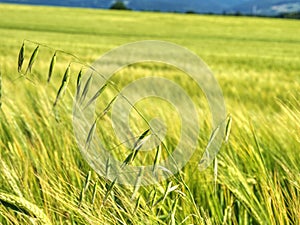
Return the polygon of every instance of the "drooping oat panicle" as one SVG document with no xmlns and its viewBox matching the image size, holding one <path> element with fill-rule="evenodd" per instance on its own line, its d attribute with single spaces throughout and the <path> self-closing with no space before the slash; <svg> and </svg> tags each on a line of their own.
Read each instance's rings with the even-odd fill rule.
<svg viewBox="0 0 300 225">
<path fill-rule="evenodd" d="M 82 69 L 82 67 L 78 74 L 77 78 L 76 91 L 76 101 L 78 101 L 79 97 L 79 95 L 81 87 L 82 73 L 83 72 Z"/>
<path fill-rule="evenodd" d="M 47 82 L 49 83 L 51 79 L 54 67 L 56 63 L 56 51 L 52 57 L 49 68 L 48 77 Z"/>
<path fill-rule="evenodd" d="M 140 146 L 141 142 L 146 136 L 150 130 L 151 129 L 148 129 L 142 133 L 134 144 L 133 150 L 134 149 L 136 149 Z"/>
<path fill-rule="evenodd" d="M 92 105 L 92 101 L 93 103 L 101 94 L 104 90 L 107 85 L 108 84 L 106 84 L 102 86 L 96 93 L 88 102 L 84 108 L 85 110 L 91 103 Z"/>
<path fill-rule="evenodd" d="M 133 149 L 133 153 L 134 151 L 133 159 L 131 160 L 134 160 L 138 152 L 143 145 L 150 137 L 151 136 L 147 136 L 146 138 L 146 136 L 150 130 L 151 129 L 147 129 L 138 139 L 135 143 Z"/>
<path fill-rule="evenodd" d="M 84 199 L 85 193 L 88 189 L 90 182 L 91 175 L 91 171 L 90 170 L 86 176 L 86 178 L 83 186 L 80 193 L 79 202 L 79 207 L 81 206 Z"/>
<path fill-rule="evenodd" d="M 20 49 L 18 57 L 18 72 L 20 73 L 22 69 L 23 61 L 24 63 L 25 50 L 25 46 L 24 41 Z"/>
<path fill-rule="evenodd" d="M 66 70 L 62 80 L 61 85 L 57 93 L 57 95 L 54 103 L 53 106 L 54 107 L 56 106 L 59 100 L 63 95 L 64 94 L 66 89 L 69 82 L 70 76 L 70 65 L 69 65 Z"/>
<path fill-rule="evenodd" d="M 133 211 L 133 214 L 135 214 L 140 205 L 140 201 L 141 195 L 137 198 L 136 202 L 135 207 Z"/>
<path fill-rule="evenodd" d="M 231 132 L 232 118 L 230 114 L 228 117 L 228 119 L 225 131 L 225 137 L 224 142 L 227 143 L 229 139 L 230 133 Z"/>
<path fill-rule="evenodd" d="M 205 150 L 203 158 L 201 159 L 198 165 L 198 168 L 201 170 L 203 170 L 203 167 L 204 169 L 207 163 L 211 158 L 212 156 L 210 155 L 210 151 L 209 151 L 217 135 L 220 130 L 220 126 L 217 126 L 213 131 L 211 135 L 208 143 Z"/>
<path fill-rule="evenodd" d="M 152 172 L 156 172 L 155 171 L 157 167 L 157 165 L 159 162 L 161 154 L 161 145 L 158 145 L 157 148 L 155 158 L 154 160 Z"/>
<path fill-rule="evenodd" d="M 78 205 L 79 209 L 80 208 L 82 204 L 84 199 L 85 193 L 84 189 L 82 188 L 80 192 L 79 200 Z"/>
<path fill-rule="evenodd" d="M 90 183 L 91 175 L 91 171 L 88 171 L 88 173 L 86 177 L 84 187 L 84 189 L 86 192 L 88 188 Z"/>
<path fill-rule="evenodd" d="M 107 179 L 110 171 L 111 164 L 110 163 L 110 159 L 109 157 L 106 161 L 105 172 L 105 176 Z"/>
<path fill-rule="evenodd" d="M 89 149 L 92 139 L 93 138 L 97 123 L 97 121 L 96 119 L 92 125 L 91 129 L 90 129 L 86 140 L 85 147 L 86 150 Z"/>
<path fill-rule="evenodd" d="M 31 72 L 32 67 L 35 60 L 38 54 L 39 49 L 39 45 L 38 45 L 33 52 L 30 58 L 25 74 L 27 74 L 28 71 Z"/>
<path fill-rule="evenodd" d="M 82 71 L 83 73 L 82 69 L 82 67 L 78 74 L 77 79 L 77 83 L 76 84 L 78 88 L 81 84 L 82 74 Z"/>
<path fill-rule="evenodd" d="M 132 151 L 126 158 L 123 163 L 122 162 L 121 168 L 125 168 L 123 167 L 125 166 L 132 162 L 134 153 Z"/>
<path fill-rule="evenodd" d="M 148 129 L 142 133 L 135 143 L 132 149 L 132 151 L 126 158 L 123 163 L 121 167 L 122 167 L 122 168 L 130 163 L 134 160 L 137 155 L 138 152 L 145 142 L 144 140 L 146 136 L 150 130 L 151 129 Z"/>
<path fill-rule="evenodd" d="M 91 74 L 86 83 L 83 90 L 82 94 L 80 98 L 80 103 L 82 103 L 85 99 L 86 97 L 91 84 L 92 79 L 92 75 L 94 74 Z"/>
<path fill-rule="evenodd" d="M 106 201 L 113 189 L 113 187 L 114 187 L 117 180 L 117 176 L 107 188 L 107 190 L 103 200 L 103 205 L 104 205 Z"/>
<path fill-rule="evenodd" d="M 97 119 L 100 119 L 107 114 L 107 113 L 110 109 L 115 100 L 116 100 L 117 96 L 115 96 L 109 103 L 103 111 L 98 117 Z"/>
</svg>

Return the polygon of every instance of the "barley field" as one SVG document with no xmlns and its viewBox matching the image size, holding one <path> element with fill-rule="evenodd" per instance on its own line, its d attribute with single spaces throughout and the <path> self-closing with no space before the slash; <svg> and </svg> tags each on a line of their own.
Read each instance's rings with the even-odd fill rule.
<svg viewBox="0 0 300 225">
<path fill-rule="evenodd" d="M 263 18 L 210 16 L 164 13 L 120 11 L 46 7 L 0 4 L 0 105 L 0 224 L 187 224 L 300 224 L 300 25 L 300 21 Z M 210 139 L 211 130 L 209 109 L 203 93 L 196 91 L 195 84 L 184 78 L 183 72 L 173 67 L 157 63 L 145 63 L 129 66 L 119 71 L 111 78 L 117 86 L 127 85 L 135 79 L 147 76 L 164 77 L 175 81 L 181 85 L 195 103 L 201 129 L 197 142 L 198 147 L 188 163 L 180 172 L 158 184 L 146 186 L 125 186 L 98 175 L 89 165 L 81 154 L 74 136 L 72 120 L 73 100 L 78 87 L 77 78 L 82 66 L 92 63 L 109 50 L 124 44 L 142 40 L 159 40 L 171 42 L 185 47 L 201 57 L 213 72 L 222 90 L 228 114 L 232 120 L 228 142 L 224 142 L 214 163 L 204 171 L 198 171 L 198 163 Z M 163 116 L 168 127 L 166 144 L 171 150 L 177 144 L 180 127 L 180 119 L 170 104 L 148 100 L 137 103 L 136 107 L 148 117 Z M 117 143 L 114 133 L 110 131 L 109 113 L 98 122 L 96 130 L 105 138 L 104 145 L 109 146 Z M 131 120 L 134 136 L 139 137 L 148 127 L 133 113 Z M 154 153 L 141 152 L 134 163 L 151 164 L 156 158 Z M 99 97 L 102 101 L 98 104 L 100 112 L 115 94 L 111 89 L 107 89 Z M 115 156 L 124 161 L 128 153 L 121 146 Z M 52 64 L 51 81 L 47 82 L 50 64 Z M 161 158 L 169 156 L 162 147 Z M 20 64 L 20 51 L 24 57 L 24 63 Z M 27 66 L 32 68 L 24 76 Z M 51 63 L 55 54 L 56 63 Z M 160 111 L 155 104 L 160 103 Z"/>
</svg>

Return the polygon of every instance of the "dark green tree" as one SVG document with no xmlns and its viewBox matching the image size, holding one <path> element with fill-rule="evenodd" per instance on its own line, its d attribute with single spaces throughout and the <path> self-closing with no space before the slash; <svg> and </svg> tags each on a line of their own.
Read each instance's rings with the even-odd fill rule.
<svg viewBox="0 0 300 225">
<path fill-rule="evenodd" d="M 118 0 L 112 4 L 110 8 L 110 9 L 119 10 L 128 10 L 127 6 L 125 5 L 123 1 L 119 0 Z"/>
</svg>

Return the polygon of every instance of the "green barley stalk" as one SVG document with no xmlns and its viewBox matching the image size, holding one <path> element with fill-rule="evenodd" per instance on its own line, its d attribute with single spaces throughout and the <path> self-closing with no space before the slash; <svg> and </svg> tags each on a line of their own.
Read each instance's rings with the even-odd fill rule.
<svg viewBox="0 0 300 225">
<path fill-rule="evenodd" d="M 84 199 L 85 194 L 88 189 L 90 182 L 91 175 L 91 171 L 90 170 L 86 176 L 85 182 L 82 189 L 80 193 L 79 202 L 79 207 L 81 206 Z"/>
<path fill-rule="evenodd" d="M 49 83 L 51 79 L 54 67 L 56 63 L 56 51 L 52 57 L 49 68 L 48 77 L 47 82 Z"/>
<path fill-rule="evenodd" d="M 154 207 L 156 202 L 157 191 L 158 190 L 154 189 L 154 193 L 152 198 L 151 201 L 151 207 L 149 208 L 153 208 Z M 150 192 L 150 194 L 151 194 L 151 193 Z M 150 195 L 149 194 L 149 196 L 150 196 Z"/>
<path fill-rule="evenodd" d="M 18 57 L 18 72 L 20 73 L 22 69 L 23 61 L 24 63 L 25 50 L 25 46 L 24 41 L 20 49 Z"/>
<path fill-rule="evenodd" d="M 38 45 L 33 52 L 30 58 L 25 74 L 27 74 L 29 70 L 30 73 L 34 62 L 35 61 L 38 54 L 39 49 L 39 45 Z"/>
<path fill-rule="evenodd" d="M 81 207 L 84 197 L 85 193 L 83 187 L 80 192 L 79 200 L 78 205 L 79 209 Z"/>
<path fill-rule="evenodd" d="M 141 167 L 140 169 L 134 185 L 134 188 L 133 193 L 131 199 L 135 199 L 134 198 L 138 191 L 141 185 L 142 179 L 143 177 L 144 167 Z"/>
<path fill-rule="evenodd" d="M 216 195 L 217 191 L 216 193 L 217 189 L 216 191 L 217 188 L 217 184 L 218 170 L 218 161 L 217 156 L 214 161 L 214 190 Z"/>
<path fill-rule="evenodd" d="M 175 216 L 178 203 L 179 196 L 178 198 L 178 195 L 175 199 L 174 203 L 172 204 L 171 211 L 171 220 L 170 224 L 172 225 L 176 225 L 176 223 Z"/>
<path fill-rule="evenodd" d="M 96 197 L 97 189 L 98 185 L 98 181 L 96 181 L 93 188 L 92 201 L 92 205 L 94 205 Z"/>
<path fill-rule="evenodd" d="M 0 110 L 2 106 L 2 78 L 1 69 L 0 71 Z"/>
<path fill-rule="evenodd" d="M 70 76 L 70 63 L 66 70 L 62 80 L 61 85 L 57 93 L 57 95 L 55 101 L 53 105 L 53 107 L 55 107 L 60 99 L 64 94 L 66 90 L 67 86 L 69 82 Z"/>
<path fill-rule="evenodd" d="M 162 202 L 162 204 L 163 204 L 169 193 L 170 193 L 176 190 L 180 185 L 176 185 L 172 187 L 172 181 L 170 181 L 167 186 L 165 190 L 164 195 L 158 199 L 154 205 L 154 206 L 156 205 L 160 202 Z"/>
</svg>

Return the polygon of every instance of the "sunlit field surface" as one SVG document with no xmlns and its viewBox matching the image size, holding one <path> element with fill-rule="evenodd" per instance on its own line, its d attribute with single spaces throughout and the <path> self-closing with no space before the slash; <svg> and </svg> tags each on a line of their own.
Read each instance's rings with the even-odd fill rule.
<svg viewBox="0 0 300 225">
<path fill-rule="evenodd" d="M 1 84 L 0 137 L 0 224 L 183 224 L 300 224 L 300 21 L 260 18 L 189 15 L 183 14 L 96 10 L 69 8 L 40 7 L 0 4 L 0 60 Z M 122 186 L 96 174 L 80 154 L 73 131 L 72 120 L 72 109 L 76 88 L 77 76 L 83 64 L 91 64 L 106 52 L 123 44 L 142 40 L 159 40 L 172 42 L 185 47 L 199 56 L 213 72 L 223 92 L 227 110 L 232 119 L 229 141 L 223 144 L 217 158 L 217 162 L 201 173 L 198 169 L 198 163 L 208 143 L 212 129 L 210 111 L 204 95 L 184 73 L 174 67 L 158 63 L 135 64 L 118 71 L 111 79 L 120 89 L 138 78 L 153 76 L 166 78 L 180 84 L 194 102 L 199 119 L 200 130 L 198 140 L 198 147 L 187 165 L 171 178 L 156 185 L 144 186 Z M 182 124 L 174 107 L 165 101 L 153 98 L 138 102 L 135 106 L 148 119 L 162 117 L 167 127 L 166 147 L 172 150 L 178 141 Z M 96 132 L 103 136 L 105 147 L 117 146 L 118 142 L 111 128 L 109 112 L 97 122 Z M 18 73 L 18 54 L 24 41 L 25 51 L 22 73 L 26 70 L 32 53 L 39 44 L 39 51 L 30 72 L 25 77 Z M 130 118 L 133 136 L 138 138 L 148 127 L 134 111 Z M 100 96 L 97 102 L 97 109 L 100 114 L 117 93 L 108 87 Z M 156 151 L 140 152 L 133 164 L 140 165 L 151 165 L 155 159 Z M 70 78 L 64 94 L 52 109 L 65 72 L 71 61 Z M 130 152 L 125 147 L 114 148 L 114 156 L 122 162 Z M 64 50 L 58 52 L 51 80 L 47 82 L 50 62 L 55 50 Z M 161 161 L 168 156 L 168 152 L 161 148 Z"/>
</svg>

